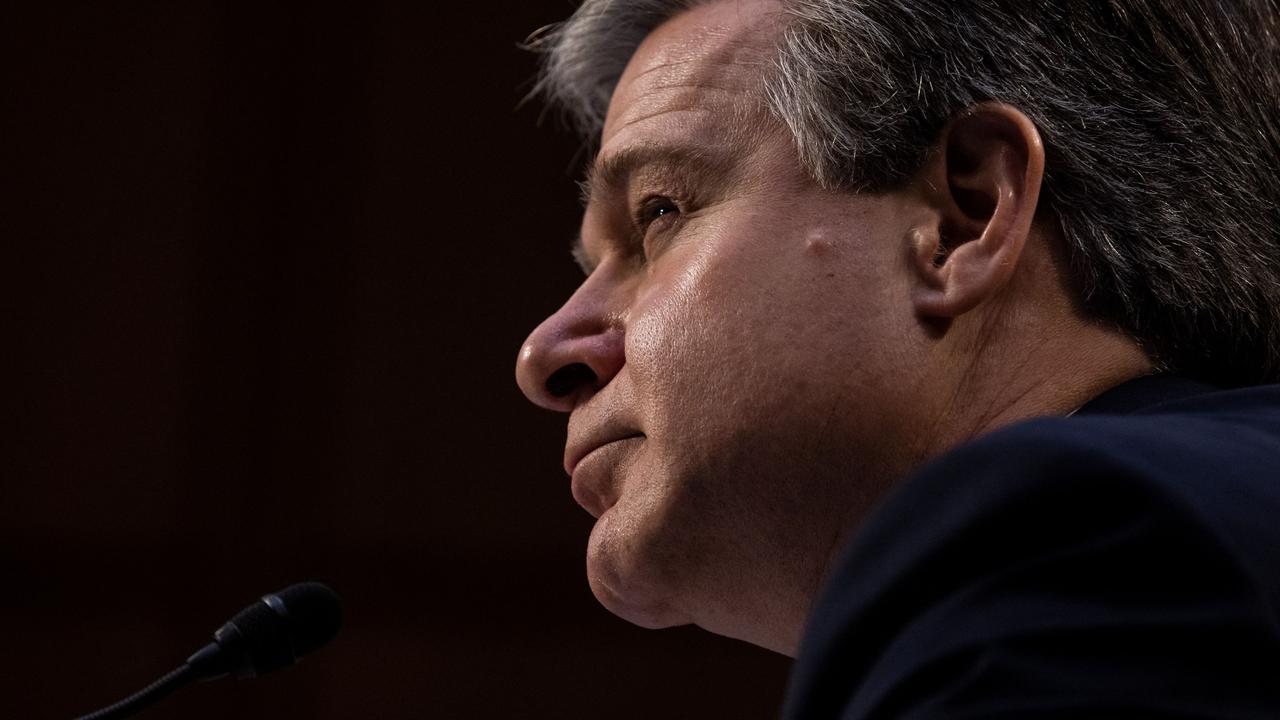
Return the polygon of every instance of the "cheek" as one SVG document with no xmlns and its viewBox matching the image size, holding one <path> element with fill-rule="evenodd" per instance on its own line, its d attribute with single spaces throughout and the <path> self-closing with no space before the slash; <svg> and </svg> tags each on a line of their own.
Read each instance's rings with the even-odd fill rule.
<svg viewBox="0 0 1280 720">
<path fill-rule="evenodd" d="M 786 390 L 784 383 L 799 376 L 812 354 L 829 354 L 829 348 L 820 346 L 836 339 L 835 333 L 823 326 L 833 314 L 833 280 L 824 276 L 822 266 L 806 256 L 799 241 L 755 227 L 753 235 L 729 230 L 699 239 L 681 252 L 664 256 L 635 300 L 627 332 L 627 363 L 652 419 L 668 421 L 679 411 L 683 422 L 708 422 L 723 414 L 742 421 L 741 413 L 751 411 L 752 402 Z"/>
<path fill-rule="evenodd" d="M 626 335 L 626 354 L 628 370 L 637 391 L 636 396 L 648 425 L 649 434 L 660 433 L 673 410 L 695 401 L 688 393 L 688 387 L 700 384 L 705 376 L 707 366 L 706 345 L 717 321 L 714 307 L 706 301 L 706 263 L 696 258 L 677 266 L 675 261 L 682 259 L 671 254 L 663 258 L 664 262 L 651 276 L 637 296 L 630 315 Z"/>
<path fill-rule="evenodd" d="M 638 295 L 627 334 L 627 374 L 648 435 L 643 458 L 632 469 L 613 525 L 601 529 L 601 548 L 612 537 L 648 538 L 633 547 L 656 548 L 664 534 L 682 533 L 687 546 L 704 531 L 734 537 L 740 519 L 752 515 L 753 493 L 733 490 L 744 471 L 761 461 L 772 466 L 778 443 L 790 448 L 793 440 L 783 428 L 800 428 L 814 394 L 803 389 L 806 384 L 824 398 L 830 388 L 813 387 L 812 373 L 806 374 L 796 348 L 808 341 L 800 335 L 809 325 L 792 320 L 806 312 L 813 281 L 802 264 L 799 268 L 740 248 L 707 243 L 702 251 L 663 268 Z M 653 527 L 619 529 L 621 518 L 654 520 Z M 683 525 L 691 512 L 696 515 L 690 527 Z"/>
</svg>

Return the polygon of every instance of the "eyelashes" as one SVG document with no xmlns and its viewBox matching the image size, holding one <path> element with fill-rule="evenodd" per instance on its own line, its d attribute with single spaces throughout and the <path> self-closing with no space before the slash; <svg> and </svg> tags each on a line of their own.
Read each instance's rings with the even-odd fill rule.
<svg viewBox="0 0 1280 720">
<path fill-rule="evenodd" d="M 664 218 L 670 219 L 674 215 L 680 213 L 680 206 L 678 202 L 669 197 L 660 195 L 654 195 L 646 198 L 639 204 L 633 214 L 633 221 L 637 230 L 641 233 L 647 233 L 650 227 Z"/>
<path fill-rule="evenodd" d="M 680 202 L 667 195 L 652 195 L 645 198 L 636 208 L 633 214 L 633 222 L 637 238 L 646 256 L 651 258 L 659 248 L 654 247 L 657 238 L 661 237 L 664 232 L 672 228 L 679 220 L 683 212 Z"/>
</svg>

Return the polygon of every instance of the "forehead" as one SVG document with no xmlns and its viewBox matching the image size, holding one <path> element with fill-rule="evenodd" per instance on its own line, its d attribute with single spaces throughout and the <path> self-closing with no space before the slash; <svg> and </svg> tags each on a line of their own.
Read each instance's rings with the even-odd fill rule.
<svg viewBox="0 0 1280 720">
<path fill-rule="evenodd" d="M 601 138 L 602 151 L 628 135 L 692 130 L 699 126 L 724 126 L 731 120 L 750 121 L 761 99 L 759 92 L 779 18 L 780 7 L 775 0 L 717 0 L 680 13 L 655 29 L 637 48 L 618 83 L 611 100 Z"/>
</svg>

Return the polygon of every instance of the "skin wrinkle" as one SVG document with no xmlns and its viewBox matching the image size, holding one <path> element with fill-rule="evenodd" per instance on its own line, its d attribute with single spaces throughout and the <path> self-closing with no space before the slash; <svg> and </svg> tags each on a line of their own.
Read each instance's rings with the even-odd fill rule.
<svg viewBox="0 0 1280 720">
<path fill-rule="evenodd" d="M 651 74 L 663 71 L 669 71 L 672 69 L 687 66 L 694 62 L 687 59 L 685 60 L 675 60 L 656 64 L 652 67 L 648 68 L 636 75 L 635 79 L 639 80 L 646 77 Z"/>
<path fill-rule="evenodd" d="M 626 128 L 639 123 L 676 112 L 686 112 L 696 114 L 705 112 L 692 101 L 687 106 L 681 107 L 668 108 L 635 118 L 629 118 L 623 121 L 623 125 L 617 131 L 625 130 Z"/>
<path fill-rule="evenodd" d="M 675 111 L 691 111 L 702 112 L 704 106 L 709 98 L 697 96 L 707 89 L 720 91 L 736 100 L 740 98 L 744 92 L 748 93 L 752 92 L 750 88 L 722 88 L 691 83 L 655 88 L 659 90 L 666 90 L 672 87 L 689 90 L 685 93 L 671 93 L 683 99 L 686 104 L 675 104 L 665 107 L 661 110 L 638 118 L 628 118 L 624 120 L 622 126 L 613 131 L 606 131 L 607 135 L 615 134 L 634 124 Z M 751 131 L 749 128 L 740 128 L 729 124 L 725 129 L 733 136 L 740 136 Z"/>
<path fill-rule="evenodd" d="M 715 85 L 705 82 L 694 82 L 692 83 L 675 83 L 657 86 L 656 85 L 655 90 L 678 90 L 683 89 L 695 91 L 699 93 L 709 90 L 719 91 L 728 94 L 733 94 L 740 93 L 750 88 L 742 87 L 724 87 Z"/>
</svg>

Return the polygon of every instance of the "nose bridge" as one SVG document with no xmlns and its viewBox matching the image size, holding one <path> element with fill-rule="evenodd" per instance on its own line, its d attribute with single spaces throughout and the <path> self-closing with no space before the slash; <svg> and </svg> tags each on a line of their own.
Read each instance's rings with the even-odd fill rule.
<svg viewBox="0 0 1280 720">
<path fill-rule="evenodd" d="M 553 314 L 541 323 L 530 335 L 522 347 L 517 362 L 516 372 L 517 382 L 524 394 L 534 403 L 552 410 L 569 411 L 578 403 L 609 383 L 625 362 L 624 351 L 626 296 L 598 270 Z"/>
</svg>

